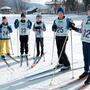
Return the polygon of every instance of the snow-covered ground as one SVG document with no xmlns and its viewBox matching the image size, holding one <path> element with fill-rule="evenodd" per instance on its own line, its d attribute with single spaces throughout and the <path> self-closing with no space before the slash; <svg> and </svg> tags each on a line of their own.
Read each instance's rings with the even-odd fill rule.
<svg viewBox="0 0 90 90">
<path fill-rule="evenodd" d="M 0 62 L 0 90 L 74 90 L 76 88 L 75 84 L 68 87 L 62 88 L 60 88 L 64 85 L 65 85 L 73 80 L 72 78 L 72 74 L 74 74 L 75 80 L 83 71 L 83 69 L 80 69 L 73 72 L 63 73 L 65 74 L 57 75 L 57 76 L 53 78 L 52 85 L 50 85 L 50 83 L 52 79 L 52 77 L 43 77 L 39 79 L 35 80 L 32 80 L 30 77 L 30 76 L 38 73 L 49 69 L 54 67 L 57 63 L 58 62 L 57 53 L 56 44 L 54 43 L 55 45 L 54 50 L 53 65 L 51 65 L 52 55 L 52 49 L 53 39 L 54 35 L 51 29 L 53 21 L 57 16 L 55 15 L 43 15 L 43 19 L 46 25 L 47 30 L 44 34 L 45 38 L 44 39 L 44 51 L 46 52 L 45 57 L 45 62 L 43 62 L 43 57 L 42 59 L 33 69 L 27 70 L 29 68 L 25 65 L 27 64 L 25 62 L 21 68 L 19 64 L 12 65 L 11 68 L 9 68 L 4 64 L 6 63 Z M 74 31 L 72 32 L 73 44 L 73 61 L 74 65 L 72 66 L 75 68 L 84 66 L 83 65 L 83 57 L 82 50 L 81 35 Z M 14 23 L 15 19 L 20 18 L 20 15 L 5 15 L 8 17 L 9 23 L 12 27 L 13 29 L 13 33 L 11 35 L 11 39 L 13 50 L 14 56 L 19 55 L 20 55 L 19 50 L 19 39 L 17 39 L 18 36 L 17 31 L 14 27 Z M 32 57 L 34 52 L 35 40 L 34 33 L 31 28 L 31 30 L 29 40 L 29 52 L 30 56 L 28 57 Z M 80 26 L 83 18 L 84 19 L 87 17 L 84 15 L 67 15 L 65 16 L 71 17 L 74 21 L 77 27 L 81 27 Z M 71 33 L 69 33 L 69 39 L 67 44 L 67 48 L 66 51 L 72 67 L 71 50 Z M 34 24 L 35 20 L 35 15 L 29 15 L 27 16 Z M 29 60 L 29 66 L 31 66 L 33 62 L 33 60 Z M 10 59 L 9 63 L 13 63 L 12 59 L 11 61 Z M 0 14 L 0 22 L 1 20 L 2 14 L 1 16 Z M 14 70 L 14 71 L 11 69 L 12 67 Z M 29 75 L 29 78 L 25 78 L 28 77 Z M 18 58 L 17 60 L 19 60 Z"/>
</svg>

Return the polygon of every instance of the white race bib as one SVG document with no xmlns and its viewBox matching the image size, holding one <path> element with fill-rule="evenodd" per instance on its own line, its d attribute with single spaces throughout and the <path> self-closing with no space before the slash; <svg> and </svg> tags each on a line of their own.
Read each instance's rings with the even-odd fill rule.
<svg viewBox="0 0 90 90">
<path fill-rule="evenodd" d="M 27 27 L 27 22 L 24 23 L 20 22 L 19 25 L 19 34 L 22 35 L 29 35 L 29 29 Z"/>
<path fill-rule="evenodd" d="M 41 27 L 40 31 L 38 28 L 37 31 L 35 33 L 36 37 L 42 38 L 43 36 L 43 24 L 42 22 L 39 26 L 36 22 L 35 25 L 35 27 L 39 27 L 37 26 Z"/>
<path fill-rule="evenodd" d="M 2 34 L 1 32 L 2 38 L 2 39 L 6 39 L 11 37 L 10 36 L 9 32 L 7 28 L 7 26 L 3 26 L 2 29 Z"/>
<path fill-rule="evenodd" d="M 56 21 L 55 19 L 55 24 L 57 25 L 56 36 L 68 36 L 68 35 L 69 29 L 68 31 L 66 27 L 67 25 L 66 19 L 62 20 L 57 19 Z"/>
<path fill-rule="evenodd" d="M 83 28 L 82 35 L 82 41 L 90 43 L 90 24 L 85 24 Z"/>
</svg>

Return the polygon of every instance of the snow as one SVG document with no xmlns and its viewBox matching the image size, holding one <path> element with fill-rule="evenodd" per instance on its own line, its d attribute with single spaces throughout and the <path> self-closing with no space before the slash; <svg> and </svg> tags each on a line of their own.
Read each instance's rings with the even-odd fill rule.
<svg viewBox="0 0 90 90">
<path fill-rule="evenodd" d="M 6 9 L 11 10 L 11 7 L 5 6 L 1 8 L 1 10 Z"/>
<path fill-rule="evenodd" d="M 61 89 L 60 87 L 74 80 L 72 78 L 72 73 L 74 73 L 75 80 L 83 71 L 83 69 L 77 70 L 73 72 L 70 72 L 60 75 L 57 76 L 53 79 L 52 84 L 50 87 L 51 78 L 53 77 L 47 77 L 36 80 L 31 80 L 31 78 L 25 78 L 27 77 L 38 73 L 49 69 L 54 67 L 57 63 L 58 61 L 56 45 L 54 46 L 54 50 L 53 65 L 51 65 L 52 55 L 52 49 L 53 39 L 54 35 L 51 29 L 53 21 L 57 16 L 55 15 L 43 15 L 43 21 L 45 22 L 47 30 L 44 34 L 45 38 L 44 39 L 44 49 L 46 53 L 45 56 L 45 62 L 43 62 L 43 57 L 41 60 L 33 69 L 27 70 L 29 68 L 25 65 L 27 64 L 24 62 L 22 67 L 21 68 L 19 64 L 16 64 L 10 67 L 14 69 L 14 71 L 11 69 L 5 66 L 5 63 L 1 62 L 0 63 L 0 67 L 3 67 L 0 70 L 0 90 L 66 90 L 65 88 Z M 74 31 L 72 31 L 73 45 L 73 61 L 74 63 L 73 67 L 75 67 L 75 68 L 83 66 L 83 57 L 82 50 L 81 35 Z M 9 23 L 12 27 L 13 29 L 13 33 L 11 35 L 12 38 L 11 39 L 13 50 L 14 56 L 20 55 L 19 50 L 19 41 L 17 31 L 14 27 L 13 24 L 15 20 L 15 19 L 20 18 L 20 15 L 16 15 L 12 14 L 10 15 L 5 15 L 8 17 Z M 35 40 L 34 33 L 31 28 L 31 30 L 29 38 L 29 50 L 30 56 L 28 57 L 32 57 L 34 52 Z M 75 20 L 74 21 L 77 27 L 81 27 L 80 26 L 83 18 L 84 19 L 87 17 L 84 15 L 74 15 L 70 14 L 65 16 L 70 17 Z M 69 39 L 67 45 L 67 47 L 66 51 L 71 64 L 72 64 L 71 55 L 71 33 L 69 33 Z M 35 20 L 35 16 L 37 15 L 32 14 L 34 15 L 29 15 L 27 16 L 34 24 Z M 66 89 L 69 90 L 74 90 L 74 89 L 75 84 L 73 87 L 71 86 L 68 88 Z M 33 60 L 30 60 L 29 62 L 29 66 L 31 66 L 33 62 Z M 9 63 L 15 62 L 11 60 L 10 61 L 8 60 Z M 1 20 L 2 14 L 1 16 L 0 14 L 0 22 Z M 18 58 L 17 60 L 19 60 Z"/>
</svg>

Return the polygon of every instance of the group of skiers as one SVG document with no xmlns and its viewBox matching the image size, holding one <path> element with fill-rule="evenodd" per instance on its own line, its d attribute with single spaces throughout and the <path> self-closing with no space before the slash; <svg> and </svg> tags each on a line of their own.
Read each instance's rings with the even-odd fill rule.
<svg viewBox="0 0 90 90">
<path fill-rule="evenodd" d="M 54 68 L 61 68 L 62 72 L 63 70 L 67 70 L 71 69 L 70 63 L 67 56 L 65 52 L 66 48 L 66 46 L 68 39 L 68 35 L 69 31 L 73 30 L 82 34 L 82 45 L 84 60 L 84 72 L 79 78 L 81 79 L 86 77 L 88 79 L 85 82 L 85 84 L 90 84 L 90 54 L 89 56 L 90 50 L 90 9 L 88 9 L 87 14 L 87 18 L 82 23 L 81 28 L 76 28 L 74 23 L 73 22 L 70 18 L 66 18 L 64 13 L 65 13 L 63 8 L 60 7 L 57 11 L 57 15 L 58 15 L 57 19 L 55 19 L 52 26 L 52 30 L 55 34 L 57 50 L 58 58 L 59 58 L 58 65 Z M 27 16 L 23 13 L 21 14 L 21 18 L 20 20 L 16 19 L 14 23 L 15 28 L 19 30 L 20 47 L 21 58 L 25 54 L 26 57 L 28 57 L 28 43 L 29 33 L 32 26 L 32 22 L 25 17 Z M 5 55 L 10 55 L 10 48 L 9 44 L 10 38 L 10 33 L 12 33 L 12 29 L 8 23 L 8 21 L 6 17 L 4 17 L 6 16 L 2 17 L 2 24 L 0 24 L 0 54 L 2 58 L 5 58 Z M 44 54 L 44 45 L 43 41 L 44 37 L 43 36 L 43 32 L 47 30 L 46 29 L 44 22 L 42 20 L 42 15 L 40 14 L 39 13 L 36 17 L 36 21 L 33 26 L 33 31 L 35 32 L 36 42 L 37 49 L 37 53 L 36 57 L 41 56 Z M 40 46 L 41 48 L 41 53 L 40 50 Z"/>
</svg>

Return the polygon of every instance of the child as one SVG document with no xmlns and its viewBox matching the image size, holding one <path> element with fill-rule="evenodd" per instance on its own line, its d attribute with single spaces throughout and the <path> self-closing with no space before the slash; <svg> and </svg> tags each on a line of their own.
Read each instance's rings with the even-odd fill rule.
<svg viewBox="0 0 90 90">
<path fill-rule="evenodd" d="M 8 21 L 6 17 L 4 17 L 6 16 L 2 17 L 2 24 L 0 24 L 0 54 L 2 59 L 5 60 L 5 55 L 10 55 L 10 44 L 9 46 L 10 42 L 9 44 L 10 37 L 10 33 L 12 33 L 12 29 L 8 23 Z"/>
<path fill-rule="evenodd" d="M 83 23 L 82 23 L 82 28 L 78 30 L 82 34 L 82 45 L 83 47 L 82 48 L 83 48 L 83 55 L 84 55 L 84 73 L 82 75 L 80 75 L 80 77 L 79 77 L 81 80 L 82 78 L 87 77 L 87 80 L 85 81 L 85 84 L 87 85 L 87 84 L 90 84 L 90 7 L 87 14 L 88 15 L 86 20 L 83 21 Z M 87 76 L 88 76 L 88 77 Z"/>
<path fill-rule="evenodd" d="M 74 23 L 73 23 L 69 20 L 70 19 L 65 17 L 63 8 L 60 7 L 57 12 L 58 16 L 59 17 L 55 20 L 54 21 L 54 22 L 52 26 L 52 32 L 53 30 L 56 34 L 55 33 L 56 38 L 57 52 L 59 60 L 59 64 L 55 67 L 57 68 L 61 68 L 61 71 L 65 70 L 69 70 L 70 68 L 70 63 L 67 56 L 65 52 L 66 46 L 68 39 L 68 34 L 70 30 L 68 29 L 71 28 L 76 30 L 75 26 L 74 28 Z M 61 58 L 60 56 L 61 53 Z"/>
<path fill-rule="evenodd" d="M 23 55 L 25 51 L 25 55 L 27 59 L 28 57 L 28 40 L 30 32 L 29 28 L 30 30 L 32 25 L 32 24 L 30 20 L 26 19 L 26 16 L 23 12 L 21 15 L 21 20 L 16 19 L 14 25 L 17 30 L 18 27 L 19 31 L 19 35 L 20 43 L 20 48 L 21 58 L 23 58 Z"/>
<path fill-rule="evenodd" d="M 41 56 L 45 53 L 44 52 L 43 45 L 44 47 L 43 42 L 43 32 L 47 30 L 46 29 L 44 22 L 42 21 L 42 17 L 39 13 L 36 17 L 36 21 L 33 26 L 33 31 L 35 31 L 36 42 L 37 50 L 37 56 L 36 54 L 37 58 L 40 54 Z M 41 53 L 40 53 L 40 49 L 39 48 L 41 45 Z"/>
</svg>

